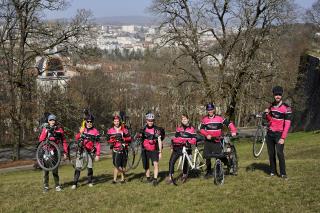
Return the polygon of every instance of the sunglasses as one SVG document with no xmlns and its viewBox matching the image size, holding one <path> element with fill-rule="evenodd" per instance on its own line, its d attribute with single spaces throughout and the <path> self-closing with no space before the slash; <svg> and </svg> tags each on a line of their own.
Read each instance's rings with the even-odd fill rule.
<svg viewBox="0 0 320 213">
<path fill-rule="evenodd" d="M 50 119 L 49 121 L 56 121 L 54 119 Z"/>
<path fill-rule="evenodd" d="M 276 93 L 278 94 L 274 94 L 274 96 L 282 96 L 282 94 Z"/>
<path fill-rule="evenodd" d="M 93 123 L 93 121 L 86 121 L 86 123 Z"/>
</svg>

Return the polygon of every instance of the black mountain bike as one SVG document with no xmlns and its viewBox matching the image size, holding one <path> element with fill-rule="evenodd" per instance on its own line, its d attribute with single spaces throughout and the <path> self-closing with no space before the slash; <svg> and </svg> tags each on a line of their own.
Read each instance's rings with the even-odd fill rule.
<svg viewBox="0 0 320 213">
<path fill-rule="evenodd" d="M 127 166 L 126 170 L 132 169 L 136 169 L 138 166 L 141 160 L 142 146 L 142 138 L 136 136 L 138 135 L 136 134 L 133 141 L 131 143 L 128 148 Z"/>
<path fill-rule="evenodd" d="M 91 135 L 86 134 L 82 134 L 82 135 L 79 140 L 74 142 L 75 143 L 70 144 L 69 148 L 69 159 L 72 164 L 73 168 L 81 169 L 82 170 L 86 169 L 89 161 L 89 158 L 94 159 L 95 151 L 95 147 L 90 153 L 85 147 L 85 143 L 84 145 L 85 139 L 95 142 L 94 143 L 98 140 L 98 137 Z"/>
</svg>

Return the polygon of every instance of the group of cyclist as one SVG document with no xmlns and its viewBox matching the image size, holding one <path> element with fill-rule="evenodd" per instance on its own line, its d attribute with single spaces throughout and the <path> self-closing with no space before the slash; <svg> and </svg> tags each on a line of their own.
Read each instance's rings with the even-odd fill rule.
<svg viewBox="0 0 320 213">
<path fill-rule="evenodd" d="M 264 117 L 268 122 L 267 144 L 270 163 L 270 176 L 276 175 L 276 154 L 278 155 L 280 166 L 280 177 L 287 178 L 285 168 L 284 151 L 284 141 L 290 127 L 291 108 L 286 104 L 282 102 L 283 88 L 278 86 L 273 88 L 274 102 L 264 111 Z M 162 156 L 163 144 L 163 139 L 162 128 L 155 125 L 155 115 L 150 112 L 145 115 L 146 121 L 145 125 L 136 136 L 142 139 L 142 161 L 145 172 L 145 178 L 146 182 L 151 183 L 155 186 L 158 184 L 159 162 Z M 234 124 L 220 115 L 217 115 L 215 107 L 213 103 L 208 103 L 206 106 L 207 115 L 201 119 L 200 133 L 204 138 L 204 150 L 203 154 L 206 161 L 206 179 L 212 175 L 211 160 L 213 154 L 222 152 L 221 142 L 224 126 L 230 129 L 231 136 L 236 136 L 237 130 Z M 132 140 L 132 137 L 127 127 L 121 123 L 121 116 L 113 116 L 113 126 L 107 131 L 106 140 L 110 145 L 112 152 L 112 158 L 114 167 L 112 184 L 125 183 L 125 177 L 128 148 Z M 176 129 L 175 135 L 171 141 L 171 156 L 169 162 L 169 175 L 167 179 L 167 183 L 173 183 L 174 166 L 177 160 L 182 154 L 183 147 L 187 148 L 188 155 L 192 153 L 191 145 L 197 144 L 196 135 L 196 129 L 191 125 L 187 114 L 181 114 L 181 124 Z M 81 127 L 75 138 L 77 140 L 83 137 L 83 143 L 88 152 L 95 154 L 95 160 L 98 161 L 100 157 L 100 136 L 99 132 L 94 126 L 94 116 L 90 114 L 85 117 L 85 126 Z M 56 117 L 52 114 L 48 116 L 48 125 L 43 127 L 42 131 L 39 138 L 39 142 L 44 141 L 48 135 L 49 128 L 54 126 L 54 138 L 50 139 L 58 143 L 62 143 L 64 148 L 64 158 L 66 159 L 68 152 L 68 145 L 64 136 L 63 128 L 56 124 Z M 81 161 L 77 158 L 74 174 L 74 179 L 72 189 L 77 189 L 81 168 Z M 93 187 L 93 159 L 89 156 L 87 170 L 88 186 Z M 56 191 L 62 191 L 59 182 L 58 168 L 52 171 L 55 183 Z M 185 160 L 183 167 L 182 182 L 186 182 L 188 175 L 188 164 Z M 48 191 L 48 172 L 44 170 L 44 191 Z M 150 160 L 153 167 L 153 177 L 151 177 L 150 166 Z M 227 166 L 228 164 L 227 159 L 222 159 Z M 120 174 L 120 181 L 116 180 Z M 229 172 L 236 174 L 236 171 Z"/>
</svg>

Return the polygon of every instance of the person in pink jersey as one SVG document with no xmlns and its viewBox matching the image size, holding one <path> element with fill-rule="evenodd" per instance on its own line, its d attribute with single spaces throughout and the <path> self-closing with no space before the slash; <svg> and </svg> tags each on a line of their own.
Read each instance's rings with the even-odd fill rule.
<svg viewBox="0 0 320 213">
<path fill-rule="evenodd" d="M 266 140 L 268 151 L 270 166 L 270 176 L 274 176 L 277 172 L 276 167 L 276 155 L 278 156 L 280 171 L 280 177 L 286 179 L 287 177 L 285 164 L 284 147 L 285 141 L 289 130 L 291 125 L 292 110 L 290 106 L 282 101 L 283 92 L 283 88 L 279 86 L 275 86 L 272 91 L 273 93 L 274 101 L 266 110 L 265 108 L 264 117 L 268 123 L 268 128 Z"/>
<path fill-rule="evenodd" d="M 109 128 L 107 132 L 107 137 L 106 135 L 107 142 L 111 144 L 113 164 L 114 166 L 113 179 L 112 183 L 115 184 L 117 183 L 117 177 L 120 173 L 121 177 L 120 183 L 125 183 L 125 179 L 124 179 L 126 164 L 127 164 L 128 150 L 129 143 L 131 142 L 131 137 L 129 132 L 125 125 L 120 125 L 120 116 L 114 116 L 113 121 L 113 127 Z"/>
<path fill-rule="evenodd" d="M 41 135 L 40 133 L 39 139 L 39 143 L 41 143 L 47 139 L 48 136 L 50 141 L 54 141 L 57 144 L 62 143 L 63 145 L 64 154 L 63 156 L 65 160 L 67 158 L 68 150 L 68 145 L 65 137 L 63 128 L 58 124 L 56 122 L 56 116 L 52 114 L 51 113 L 48 117 L 48 125 L 42 128 Z M 52 171 L 52 174 L 54 178 L 55 186 L 55 190 L 58 191 L 62 191 L 62 189 L 59 183 L 58 167 Z M 49 171 L 44 171 L 44 192 L 47 192 L 49 189 Z"/>
<path fill-rule="evenodd" d="M 93 157 L 95 154 L 95 161 L 99 161 L 100 157 L 100 135 L 99 131 L 95 128 L 93 124 L 94 120 L 94 116 L 90 114 L 85 118 L 85 127 L 80 129 L 79 133 L 76 135 L 75 140 L 78 141 L 81 139 L 83 140 L 82 142 L 85 149 L 90 153 L 89 155 L 87 169 L 88 186 L 91 187 L 93 186 Z M 71 188 L 76 189 L 77 188 L 80 175 L 81 171 L 81 166 L 82 164 L 81 159 L 76 159 L 76 166 L 74 174 L 74 182 Z"/>
<path fill-rule="evenodd" d="M 185 148 L 186 146 L 188 155 L 191 155 L 192 153 L 191 145 L 195 145 L 196 143 L 196 131 L 194 127 L 189 123 L 189 119 L 187 114 L 182 114 L 181 117 L 181 125 L 176 128 L 176 132 L 174 137 L 172 140 L 172 151 L 171 156 L 169 162 L 169 175 L 167 181 L 168 184 L 173 184 L 174 182 L 173 183 L 174 166 L 179 157 L 183 155 L 182 151 L 184 146 Z M 182 182 L 186 182 L 188 174 L 188 170 L 189 166 L 187 160 L 184 161 L 183 169 Z"/>
<path fill-rule="evenodd" d="M 160 128 L 155 125 L 154 124 L 155 117 L 153 113 L 150 112 L 145 115 L 146 120 L 146 124 L 142 130 L 140 132 L 143 141 L 142 144 L 142 161 L 146 176 L 148 182 L 152 183 L 154 186 L 158 185 L 158 179 L 157 181 L 159 170 L 159 165 L 158 163 L 162 156 L 162 148 L 161 132 Z M 150 160 L 154 168 L 153 178 L 150 177 L 150 170 L 149 166 Z"/>
<path fill-rule="evenodd" d="M 213 103 L 208 103 L 206 106 L 207 114 L 208 112 L 207 116 L 203 117 L 202 122 L 201 120 L 200 134 L 204 136 L 205 137 L 204 148 L 204 158 L 206 159 L 207 171 L 205 178 L 206 178 L 210 177 L 212 173 L 211 162 L 211 157 L 213 154 L 220 153 L 222 152 L 222 148 L 220 142 L 222 140 L 223 126 L 224 126 L 228 127 L 231 132 L 231 136 L 236 136 L 237 132 L 237 130 L 233 123 L 219 115 L 217 115 L 215 111 L 215 107 Z M 226 165 L 226 159 L 222 159 Z"/>
</svg>

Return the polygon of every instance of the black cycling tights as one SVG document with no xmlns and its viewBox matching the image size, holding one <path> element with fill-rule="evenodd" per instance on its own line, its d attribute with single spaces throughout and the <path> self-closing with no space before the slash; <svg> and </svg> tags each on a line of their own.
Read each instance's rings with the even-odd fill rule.
<svg viewBox="0 0 320 213">
<path fill-rule="evenodd" d="M 182 148 L 174 148 L 170 158 L 169 165 L 169 175 L 173 175 L 174 173 L 174 166 L 176 162 L 179 158 L 181 155 L 182 157 Z M 189 168 L 188 164 L 187 159 L 185 159 L 183 167 L 183 174 L 186 175 L 188 174 L 188 168 Z M 191 150 L 189 151 L 188 149 L 188 154 L 191 154 Z"/>
</svg>

